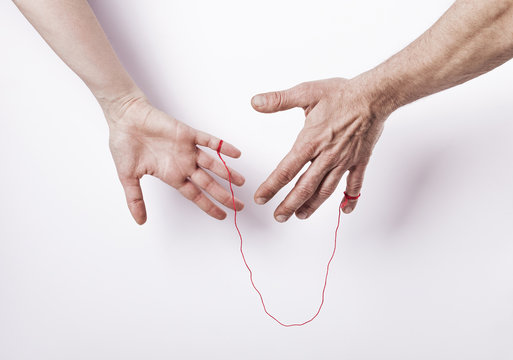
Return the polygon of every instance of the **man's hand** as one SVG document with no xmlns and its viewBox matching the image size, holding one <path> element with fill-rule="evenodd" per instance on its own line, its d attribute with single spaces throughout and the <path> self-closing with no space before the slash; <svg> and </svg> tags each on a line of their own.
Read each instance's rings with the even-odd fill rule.
<svg viewBox="0 0 513 360">
<path fill-rule="evenodd" d="M 255 202 L 262 204 L 269 200 L 285 185 L 290 182 L 307 162 L 312 162 L 309 168 L 299 179 L 296 185 L 274 212 L 277 221 L 285 221 L 295 212 L 299 218 L 307 218 L 332 194 L 345 171 L 349 171 L 347 182 L 347 193 L 352 196 L 357 195 L 362 185 L 365 169 L 374 146 L 382 131 L 384 120 L 397 108 L 429 95 L 460 84 L 495 68 L 513 57 L 513 0 L 457 0 L 445 14 L 428 30 L 404 49 L 376 67 L 350 80 L 334 79 L 301 84 L 289 90 L 258 95 L 252 99 L 252 106 L 259 112 L 273 112 L 298 107 L 305 109 L 306 120 L 305 125 L 291 151 L 255 193 Z M 343 212 L 350 213 L 356 204 L 356 200 L 350 200 Z"/>
<path fill-rule="evenodd" d="M 284 223 L 294 212 L 299 219 L 307 219 L 333 193 L 344 173 L 348 170 L 346 193 L 351 196 L 358 195 L 362 186 L 365 170 L 374 147 L 382 131 L 386 114 L 380 115 L 373 113 L 371 104 L 362 93 L 357 79 L 350 80 L 336 78 L 304 83 L 287 90 L 257 95 L 252 99 L 252 106 L 259 112 L 270 113 L 299 107 L 304 109 L 306 118 L 304 127 L 298 136 L 292 149 L 255 193 L 255 202 L 263 205 L 295 177 L 307 162 L 311 162 L 310 166 L 299 178 L 294 187 L 273 213 L 277 221 Z M 350 213 L 356 205 L 357 200 L 349 200 L 344 209 L 344 213 Z"/>
<path fill-rule="evenodd" d="M 220 140 L 208 134 L 194 129 L 156 109 L 143 96 L 117 100 L 116 104 L 102 105 L 108 121 L 110 130 L 110 147 L 121 182 L 124 188 L 128 207 L 137 224 L 143 224 L 146 220 L 146 211 L 139 179 L 146 174 L 155 176 L 176 189 L 212 217 L 220 220 L 226 218 L 226 213 L 207 197 L 204 191 L 220 203 L 231 209 L 233 206 L 230 192 L 221 186 L 206 170 L 208 170 L 228 181 L 228 176 L 221 162 L 197 146 L 201 146 L 216 150 Z M 222 154 L 235 158 L 240 156 L 240 151 L 232 145 L 224 142 L 222 149 Z M 233 184 L 240 186 L 244 183 L 244 177 L 234 170 L 230 169 Z M 243 209 L 243 203 L 236 198 L 235 202 L 237 210 Z"/>
</svg>

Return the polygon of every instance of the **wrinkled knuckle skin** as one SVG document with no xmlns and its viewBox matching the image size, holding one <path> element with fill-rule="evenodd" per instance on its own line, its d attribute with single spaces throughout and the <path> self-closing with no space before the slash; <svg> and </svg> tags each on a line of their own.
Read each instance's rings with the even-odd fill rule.
<svg viewBox="0 0 513 360">
<path fill-rule="evenodd" d="M 332 195 L 336 188 L 336 186 L 327 186 L 320 189 L 319 190 L 319 198 L 324 199 L 326 199 Z"/>
<path fill-rule="evenodd" d="M 295 197 L 301 199 L 307 199 L 311 196 L 313 192 L 312 190 L 312 186 L 308 185 L 304 184 L 306 185 L 300 185 L 296 187 L 295 192 Z"/>
<path fill-rule="evenodd" d="M 339 154 L 335 152 L 327 152 L 324 157 L 324 160 L 327 165 L 336 165 L 338 162 L 339 158 Z"/>
<path fill-rule="evenodd" d="M 353 196 L 357 196 L 361 189 L 363 185 L 362 181 L 358 181 L 351 183 L 348 187 L 348 193 L 351 194 L 356 194 Z"/>
<path fill-rule="evenodd" d="M 314 158 L 316 154 L 316 150 L 317 148 L 315 144 L 311 141 L 306 141 L 304 142 L 299 144 L 298 151 L 299 151 L 304 154 L 304 155 L 310 159 Z"/>
<path fill-rule="evenodd" d="M 128 204 L 129 208 L 133 208 L 134 209 L 143 204 L 143 199 L 139 199 L 141 198 L 137 199 L 132 199 L 128 200 Z"/>
<path fill-rule="evenodd" d="M 204 211 L 208 214 L 214 217 L 218 217 L 216 216 L 218 212 L 218 208 L 214 203 L 210 202 L 211 203 L 206 204 L 204 208 Z"/>
<path fill-rule="evenodd" d="M 216 188 L 216 183 L 213 181 L 208 181 L 205 186 L 205 191 L 209 192 L 207 193 L 211 193 L 215 192 Z"/>
<path fill-rule="evenodd" d="M 220 209 L 214 204 L 212 203 L 207 206 L 207 212 L 217 218 L 217 217 L 221 216 L 222 212 L 222 211 L 218 210 Z"/>
<path fill-rule="evenodd" d="M 197 192 L 199 193 L 194 194 L 191 200 L 195 203 L 199 203 L 202 199 L 203 193 L 201 192 Z"/>
<path fill-rule="evenodd" d="M 293 178 L 293 175 L 291 171 L 287 168 L 283 167 L 280 167 L 276 169 L 276 181 L 278 186 L 283 186 L 290 182 Z M 275 185 L 274 182 L 273 185 Z"/>
<path fill-rule="evenodd" d="M 212 148 L 217 148 L 219 144 L 219 140 L 216 139 L 212 137 L 208 140 L 207 145 L 207 147 Z"/>
<path fill-rule="evenodd" d="M 281 93 L 281 92 L 276 91 L 278 92 L 273 92 L 268 95 L 268 103 L 274 108 L 279 108 L 282 106 L 283 102 L 283 97 Z"/>
</svg>

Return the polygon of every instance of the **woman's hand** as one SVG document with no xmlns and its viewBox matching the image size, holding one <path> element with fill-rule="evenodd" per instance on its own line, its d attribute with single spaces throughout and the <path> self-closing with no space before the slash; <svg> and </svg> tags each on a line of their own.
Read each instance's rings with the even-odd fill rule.
<svg viewBox="0 0 513 360">
<path fill-rule="evenodd" d="M 346 193 L 351 196 L 358 195 L 362 186 L 365 170 L 374 147 L 381 134 L 387 114 L 373 111 L 374 104 L 363 91 L 364 87 L 358 78 L 350 80 L 336 78 L 304 83 L 287 90 L 257 95 L 252 99 L 252 106 L 259 112 L 269 113 L 299 107 L 304 109 L 306 118 L 304 126 L 291 150 L 267 179 L 255 192 L 255 203 L 264 204 L 295 177 L 307 162 L 311 162 L 310 166 L 299 178 L 295 186 L 276 209 L 274 215 L 277 221 L 284 222 L 295 213 L 298 218 L 306 219 L 333 193 L 344 173 L 348 170 Z M 350 213 L 356 205 L 357 200 L 349 200 L 344 209 L 344 213 Z"/>
<path fill-rule="evenodd" d="M 217 219 L 224 219 L 227 215 L 221 208 L 206 196 L 204 191 L 220 203 L 231 209 L 233 208 L 231 193 L 224 188 L 210 175 L 209 171 L 226 180 L 228 176 L 221 162 L 197 146 L 207 147 L 216 151 L 220 140 L 213 136 L 194 129 L 155 108 L 142 96 L 128 96 L 102 106 L 110 127 L 110 149 L 125 193 L 128 206 L 133 217 L 138 224 L 143 224 L 147 217 L 140 182 L 141 177 L 147 174 L 155 176 L 176 189 L 188 199 L 192 201 L 208 214 Z M 235 158 L 240 156 L 240 151 L 230 144 L 223 141 L 222 154 Z M 240 186 L 244 183 L 244 176 L 230 168 L 233 184 Z M 243 203 L 236 198 L 235 202 L 237 210 L 243 209 Z"/>
</svg>

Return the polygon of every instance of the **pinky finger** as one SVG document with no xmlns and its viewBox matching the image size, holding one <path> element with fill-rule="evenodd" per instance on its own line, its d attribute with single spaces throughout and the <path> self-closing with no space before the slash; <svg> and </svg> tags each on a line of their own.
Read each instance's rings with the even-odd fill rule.
<svg viewBox="0 0 513 360">
<path fill-rule="evenodd" d="M 195 185 L 189 180 L 186 180 L 178 189 L 179 191 L 184 197 L 193 202 L 201 209 L 209 215 L 219 220 L 223 220 L 226 216 L 226 213 L 217 206 Z"/>
<path fill-rule="evenodd" d="M 218 138 L 202 131 L 198 131 L 196 137 L 196 142 L 198 145 L 208 147 L 213 150 L 217 151 L 221 140 Z M 223 140 L 223 142 L 220 151 L 222 154 L 233 158 L 237 158 L 241 156 L 241 151 L 233 145 Z"/>
<path fill-rule="evenodd" d="M 346 205 L 343 209 L 344 213 L 348 214 L 351 213 L 357 204 L 359 195 L 363 184 L 364 176 L 366 168 L 366 165 L 360 165 L 350 171 L 349 175 L 347 176 L 347 180 L 346 193 L 353 199 L 346 199 L 348 200 Z"/>
<path fill-rule="evenodd" d="M 146 222 L 147 216 L 145 205 L 143 198 L 142 190 L 140 186 L 140 182 L 138 178 L 129 178 L 120 180 L 124 189 L 126 198 L 127 204 L 132 216 L 139 226 Z"/>
</svg>

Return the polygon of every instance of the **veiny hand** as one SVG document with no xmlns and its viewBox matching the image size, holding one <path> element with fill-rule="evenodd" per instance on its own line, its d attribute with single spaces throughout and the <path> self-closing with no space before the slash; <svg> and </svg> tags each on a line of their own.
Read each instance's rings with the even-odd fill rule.
<svg viewBox="0 0 513 360">
<path fill-rule="evenodd" d="M 362 185 L 365 171 L 373 149 L 383 129 L 384 121 L 388 115 L 377 115 L 372 109 L 374 105 L 364 93 L 362 86 L 357 78 L 350 80 L 336 78 L 304 83 L 287 90 L 257 95 L 252 98 L 252 106 L 259 112 L 270 113 L 298 107 L 303 108 L 306 118 L 304 127 L 299 134 L 291 150 L 255 193 L 255 203 L 264 204 L 295 177 L 307 162 L 312 163 L 299 178 L 294 187 L 276 209 L 274 215 L 277 221 L 284 222 L 295 213 L 298 218 L 306 220 L 333 193 L 344 173 L 348 170 L 346 193 L 351 196 L 359 195 Z M 356 205 L 357 200 L 349 200 L 344 209 L 344 213 L 350 213 Z"/>
<path fill-rule="evenodd" d="M 233 208 L 231 193 L 221 186 L 206 170 L 208 170 L 226 180 L 229 178 L 221 162 L 197 146 L 204 146 L 216 151 L 220 140 L 212 135 L 196 130 L 154 108 L 143 96 L 119 100 L 113 105 L 102 105 L 109 124 L 110 132 L 110 148 L 122 184 L 124 188 L 128 206 L 133 217 L 138 224 L 143 224 L 147 218 L 145 205 L 139 179 L 146 174 L 155 176 L 176 189 L 212 217 L 222 220 L 226 217 L 226 213 L 207 197 L 204 191 L 220 203 L 231 209 Z M 221 150 L 222 154 L 235 158 L 240 156 L 240 151 L 231 144 L 224 142 Z M 230 168 L 233 184 L 240 186 L 244 183 L 244 176 Z M 236 208 L 241 211 L 243 203 L 236 198 Z"/>
</svg>

